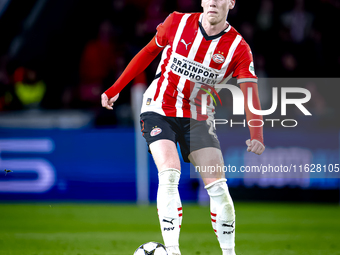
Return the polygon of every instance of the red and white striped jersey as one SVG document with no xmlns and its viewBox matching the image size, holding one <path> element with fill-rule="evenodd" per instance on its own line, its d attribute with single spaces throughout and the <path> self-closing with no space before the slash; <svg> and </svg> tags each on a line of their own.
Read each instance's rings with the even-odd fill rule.
<svg viewBox="0 0 340 255">
<path fill-rule="evenodd" d="M 254 69 L 252 54 L 249 46 L 237 31 L 229 25 L 227 29 L 216 35 L 208 37 L 201 24 L 203 13 L 182 13 L 174 12 L 168 16 L 164 22 L 157 27 L 157 33 L 155 37 L 157 46 L 164 47 L 160 63 L 157 70 L 155 79 L 144 94 L 143 100 L 142 113 L 150 111 L 158 113 L 164 116 L 193 118 L 199 120 L 204 120 L 213 115 L 214 109 L 213 101 L 208 96 L 207 105 L 207 114 L 201 115 L 201 100 L 202 94 L 206 94 L 205 90 L 212 91 L 216 84 L 224 84 L 232 77 L 237 78 L 237 83 L 248 82 L 257 82 L 257 78 L 255 74 Z"/>
</svg>

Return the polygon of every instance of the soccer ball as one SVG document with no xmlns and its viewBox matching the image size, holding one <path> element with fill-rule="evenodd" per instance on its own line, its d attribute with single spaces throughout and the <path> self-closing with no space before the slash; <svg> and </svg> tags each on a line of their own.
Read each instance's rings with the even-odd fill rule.
<svg viewBox="0 0 340 255">
<path fill-rule="evenodd" d="M 168 255 L 166 250 L 165 246 L 159 243 L 155 242 L 149 242 L 144 244 L 143 244 L 139 247 L 136 250 L 134 254 L 135 255 Z"/>
</svg>

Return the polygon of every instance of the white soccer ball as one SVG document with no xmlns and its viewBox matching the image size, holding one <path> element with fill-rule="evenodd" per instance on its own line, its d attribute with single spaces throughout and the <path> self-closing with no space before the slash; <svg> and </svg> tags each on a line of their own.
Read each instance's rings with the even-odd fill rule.
<svg viewBox="0 0 340 255">
<path fill-rule="evenodd" d="M 159 243 L 155 242 L 149 242 L 144 244 L 143 244 L 139 247 L 136 250 L 134 254 L 135 255 L 168 255 L 166 250 L 165 246 Z"/>
</svg>

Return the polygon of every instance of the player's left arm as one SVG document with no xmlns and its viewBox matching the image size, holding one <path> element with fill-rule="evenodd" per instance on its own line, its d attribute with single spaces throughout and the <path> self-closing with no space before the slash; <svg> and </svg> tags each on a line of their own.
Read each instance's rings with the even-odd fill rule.
<svg viewBox="0 0 340 255">
<path fill-rule="evenodd" d="M 260 100 L 258 94 L 257 77 L 255 72 L 252 53 L 248 44 L 243 40 L 242 40 L 240 44 L 236 53 L 236 62 L 234 75 L 237 79 L 237 81 L 244 95 L 245 103 L 245 108 L 246 116 L 251 138 L 246 141 L 247 147 L 248 145 L 247 152 L 252 152 L 256 154 L 261 155 L 265 149 L 263 135 L 263 119 L 261 115 L 260 116 L 253 113 L 249 110 L 248 103 L 248 88 L 252 88 L 252 99 L 253 105 L 256 110 L 261 110 Z M 249 124 L 249 120 L 253 120 L 250 126 Z"/>
<path fill-rule="evenodd" d="M 240 87 L 244 95 L 245 103 L 245 108 L 247 123 L 252 119 L 251 126 L 248 124 L 250 132 L 251 139 L 246 140 L 247 147 L 248 145 L 247 151 L 252 152 L 258 155 L 261 155 L 265 149 L 263 135 L 263 119 L 262 115 L 257 115 L 251 112 L 248 105 L 248 99 L 249 95 L 248 92 L 248 88 L 252 88 L 252 99 L 253 105 L 256 110 L 261 110 L 260 100 L 259 100 L 257 83 L 251 82 L 240 83 Z"/>
</svg>

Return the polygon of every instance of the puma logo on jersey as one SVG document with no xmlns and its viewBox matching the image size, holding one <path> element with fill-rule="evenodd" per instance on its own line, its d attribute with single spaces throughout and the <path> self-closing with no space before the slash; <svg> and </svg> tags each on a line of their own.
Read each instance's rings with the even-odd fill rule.
<svg viewBox="0 0 340 255">
<path fill-rule="evenodd" d="M 188 43 L 185 42 L 184 39 L 181 39 L 180 43 L 181 41 L 185 46 L 187 51 L 187 47 L 191 44 L 192 44 L 192 42 Z"/>
</svg>

